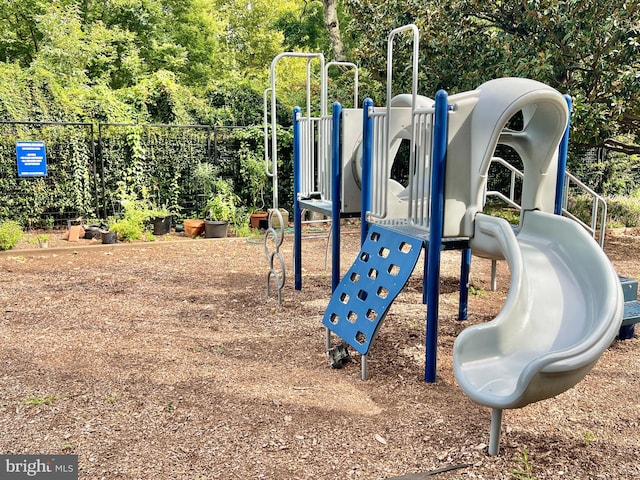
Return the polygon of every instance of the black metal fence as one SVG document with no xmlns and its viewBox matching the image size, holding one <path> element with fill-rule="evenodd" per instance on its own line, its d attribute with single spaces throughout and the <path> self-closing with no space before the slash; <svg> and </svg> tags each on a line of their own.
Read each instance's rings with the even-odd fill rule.
<svg viewBox="0 0 640 480">
<path fill-rule="evenodd" d="M 243 192 L 248 197 L 242 165 L 237 156 L 241 144 L 253 150 L 254 161 L 263 156 L 262 148 L 263 140 L 256 127 L 181 125 L 100 124 L 52 122 L 5 122 L 0 122 L 0 220 L 13 219 L 28 227 L 66 225 L 67 221 L 79 217 L 87 219 L 105 219 L 119 211 L 119 201 L 125 193 L 144 196 L 158 206 L 172 207 L 180 211 L 184 216 L 201 213 L 205 203 L 206 176 L 230 179 L 238 193 Z M 18 141 L 43 141 L 46 146 L 47 175 L 39 177 L 19 177 L 17 170 L 16 145 Z M 247 136 L 247 131 L 252 128 L 255 134 Z"/>
<path fill-rule="evenodd" d="M 119 211 L 121 198 L 127 194 L 146 197 L 157 206 L 171 207 L 183 217 L 201 215 L 206 203 L 207 182 L 212 177 L 230 180 L 243 206 L 259 208 L 261 198 L 272 198 L 271 185 L 263 179 L 262 187 L 254 184 L 261 167 L 264 145 L 262 127 L 131 124 L 44 122 L 24 122 L 0 121 L 0 220 L 13 219 L 28 227 L 51 227 L 55 225 L 66 225 L 68 220 L 79 218 L 105 220 Z M 597 192 L 605 191 L 616 180 L 622 186 L 612 185 L 620 190 L 635 188 L 639 176 L 637 162 L 624 162 L 601 149 L 595 157 L 592 150 L 572 152 L 574 158 L 568 168 Z M 47 177 L 19 177 L 17 170 L 16 142 L 37 140 L 46 143 Z M 279 193 L 280 205 L 290 209 L 292 202 L 292 141 L 282 141 L 279 132 Z M 488 189 L 502 191 L 509 189 L 509 176 L 507 172 L 491 169 Z M 523 167 L 516 153 L 506 147 L 495 153 L 519 168 Z M 408 172 L 399 170 L 392 173 L 401 177 Z M 515 196 L 519 196 L 521 187 L 517 184 Z"/>
</svg>

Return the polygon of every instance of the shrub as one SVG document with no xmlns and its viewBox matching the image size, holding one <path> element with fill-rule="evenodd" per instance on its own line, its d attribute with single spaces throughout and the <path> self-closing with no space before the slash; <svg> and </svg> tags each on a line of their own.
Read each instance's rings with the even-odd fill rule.
<svg viewBox="0 0 640 480">
<path fill-rule="evenodd" d="M 145 232 L 145 222 L 149 221 L 151 211 L 148 208 L 145 201 L 127 197 L 120 202 L 124 208 L 124 213 L 121 219 L 111 219 L 109 227 L 111 231 L 116 232 L 121 240 L 130 242 L 142 239 Z"/>
<path fill-rule="evenodd" d="M 13 221 L 6 221 L 1 223 L 0 224 L 0 250 L 8 250 L 12 248 L 16 245 L 23 235 L 23 232 L 21 227 L 17 222 Z"/>
<path fill-rule="evenodd" d="M 144 231 L 144 226 L 140 223 L 130 218 L 125 218 L 115 222 L 110 225 L 110 231 L 116 232 L 120 240 L 131 242 L 137 240 L 142 239 Z"/>
<path fill-rule="evenodd" d="M 608 216 L 607 226 L 611 227 L 636 227 L 640 226 L 640 198 L 633 196 L 616 196 L 614 197 L 607 198 Z"/>
</svg>

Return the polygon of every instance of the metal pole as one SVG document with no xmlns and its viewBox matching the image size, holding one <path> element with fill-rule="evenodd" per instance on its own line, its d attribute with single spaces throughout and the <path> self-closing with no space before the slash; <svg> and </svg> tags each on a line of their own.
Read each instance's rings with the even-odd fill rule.
<svg viewBox="0 0 640 480">
<path fill-rule="evenodd" d="M 497 290 L 497 262 L 496 260 L 492 260 L 491 267 L 491 288 L 492 292 Z"/>
<path fill-rule="evenodd" d="M 98 149 L 100 164 L 101 183 L 102 197 L 102 218 L 105 219 L 107 218 L 106 185 L 105 178 L 105 170 L 103 148 L 102 128 L 103 124 L 99 123 L 98 126 Z"/>
<path fill-rule="evenodd" d="M 293 113 L 293 152 L 294 160 L 293 164 L 294 182 L 294 194 L 293 198 L 294 216 L 294 286 L 295 290 L 301 290 L 302 286 L 302 250 L 301 246 L 302 240 L 302 213 L 299 205 L 298 196 L 301 187 L 300 168 L 300 162 L 301 158 L 300 151 L 300 125 L 299 118 L 301 114 L 301 107 L 295 107 Z"/>
<path fill-rule="evenodd" d="M 563 196 L 565 176 L 567 161 L 567 156 L 570 128 L 570 121 L 572 105 L 572 101 L 570 95 L 564 95 L 564 97 L 568 107 L 569 114 L 565 131 L 559 146 L 558 157 L 558 164 L 554 213 L 558 215 L 562 215 Z"/>
<path fill-rule="evenodd" d="M 437 348 L 437 338 L 439 307 L 440 257 L 443 230 L 444 210 L 444 188 L 447 142 L 447 128 L 448 112 L 447 91 L 439 90 L 436 94 L 435 103 L 434 126 L 434 138 L 431 180 L 431 196 L 429 242 L 427 247 L 428 271 L 426 280 L 427 302 L 426 348 L 425 377 L 425 382 L 435 382 L 436 378 Z"/>
<path fill-rule="evenodd" d="M 100 203 L 98 190 L 97 173 L 97 165 L 95 133 L 93 124 L 90 124 L 90 135 L 91 149 L 90 147 L 92 162 L 92 168 L 93 182 L 95 209 L 95 214 L 99 216 L 100 214 Z"/>
<path fill-rule="evenodd" d="M 353 100 L 353 108 L 358 108 L 358 90 L 359 86 L 358 82 L 359 70 L 357 65 L 351 62 L 330 61 L 326 64 L 325 69 L 325 84 L 329 83 L 328 82 L 328 72 L 330 67 L 334 66 L 351 68 L 354 72 L 354 77 Z"/>
<path fill-rule="evenodd" d="M 389 158 L 391 140 L 389 135 L 390 129 L 390 117 L 393 80 L 393 43 L 395 35 L 402 32 L 409 31 L 413 34 L 412 67 L 412 109 L 415 110 L 417 101 L 418 75 L 419 41 L 419 32 L 418 27 L 414 24 L 409 24 L 392 30 L 388 35 L 387 46 L 387 62 L 386 115 L 384 119 L 384 140 L 382 156 L 382 175 L 379 175 L 382 183 L 379 190 L 382 199 L 384 199 L 384 204 L 381 212 L 377 212 L 383 218 L 387 216 L 387 204 L 386 199 L 388 195 L 387 191 L 388 187 L 387 176 L 390 169 Z M 412 173 L 415 165 L 415 139 L 416 135 L 415 124 L 415 115 L 411 114 L 411 124 L 410 157 L 409 159 L 410 171 Z M 413 202 L 413 193 L 412 188 L 409 189 L 408 216 L 410 218 L 410 209 Z M 410 180 L 409 185 L 413 184 Z"/>
<path fill-rule="evenodd" d="M 494 408 L 493 407 L 491 416 L 490 435 L 488 452 L 490 456 L 494 456 L 498 455 L 499 451 L 499 447 L 501 432 L 502 417 L 503 411 L 502 409 Z"/>
<path fill-rule="evenodd" d="M 273 208 L 278 209 L 278 193 L 277 164 L 278 150 L 277 141 L 276 86 L 276 66 L 280 59 L 285 57 L 304 58 L 309 62 L 314 58 L 318 58 L 320 62 L 321 86 L 321 110 L 324 109 L 325 94 L 324 75 L 324 58 L 323 54 L 317 54 L 293 52 L 284 52 L 277 55 L 272 61 L 270 69 L 271 84 L 270 88 L 271 102 L 271 111 L 272 137 L 271 141 L 272 149 L 272 169 L 271 169 L 273 189 Z M 310 81 L 308 78 L 307 85 L 307 104 L 309 109 L 310 99 Z M 311 111 L 306 111 L 307 116 L 311 117 Z M 266 107 L 266 97 L 265 99 L 265 109 Z"/>
<path fill-rule="evenodd" d="M 471 248 L 464 248 L 462 251 L 461 260 L 460 287 L 458 320 L 467 320 L 468 316 L 468 304 L 469 280 L 471 261 Z"/>
<path fill-rule="evenodd" d="M 372 156 L 373 134 L 373 117 L 369 114 L 373 109 L 374 105 L 372 99 L 366 98 L 363 103 L 363 131 L 361 168 L 362 166 L 361 191 L 361 245 L 363 245 L 367 237 L 368 229 L 367 214 L 371 207 L 371 170 Z"/>
<path fill-rule="evenodd" d="M 332 173 L 333 177 L 332 186 L 332 293 L 337 287 L 340 280 L 340 250 L 341 246 L 340 239 L 340 224 L 342 174 L 340 152 L 340 125 L 342 108 L 339 102 L 334 102 L 332 109 L 332 128 L 331 143 L 332 149 L 331 153 L 332 157 Z"/>
</svg>

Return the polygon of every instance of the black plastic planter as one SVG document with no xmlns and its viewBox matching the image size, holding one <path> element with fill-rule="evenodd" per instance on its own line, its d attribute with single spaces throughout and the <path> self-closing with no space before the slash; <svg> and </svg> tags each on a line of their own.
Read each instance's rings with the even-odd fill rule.
<svg viewBox="0 0 640 480">
<path fill-rule="evenodd" d="M 166 217 L 157 217 L 150 220 L 153 226 L 153 235 L 165 235 L 170 233 L 171 223 L 171 217 L 170 216 Z"/>
</svg>

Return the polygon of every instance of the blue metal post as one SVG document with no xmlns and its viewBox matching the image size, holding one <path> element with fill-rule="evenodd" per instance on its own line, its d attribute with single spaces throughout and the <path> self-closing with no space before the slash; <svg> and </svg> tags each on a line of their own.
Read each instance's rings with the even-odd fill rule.
<svg viewBox="0 0 640 480">
<path fill-rule="evenodd" d="M 471 258 L 471 248 L 464 248 L 462 251 L 460 278 L 459 306 L 458 321 L 467 320 L 468 316 L 468 303 L 469 281 Z"/>
<path fill-rule="evenodd" d="M 572 101 L 570 95 L 563 95 L 567 104 L 569 112 L 569 116 L 563 137 L 559 146 L 558 157 L 558 165 L 554 213 L 558 215 L 562 215 L 562 210 L 565 176 L 567 161 L 567 156 L 570 128 L 570 121 L 572 105 Z"/>
<path fill-rule="evenodd" d="M 340 150 L 340 127 L 342 107 L 340 103 L 334 102 L 332 109 L 332 133 L 331 144 L 332 166 L 332 293 L 337 287 L 340 280 L 340 223 L 342 172 Z"/>
<path fill-rule="evenodd" d="M 298 196 L 301 187 L 300 168 L 301 155 L 300 148 L 300 125 L 298 119 L 301 114 L 301 107 L 295 107 L 293 111 L 293 153 L 294 159 L 293 163 L 294 185 L 293 208 L 294 212 L 294 286 L 295 290 L 301 290 L 302 286 L 302 250 L 301 246 L 302 234 L 302 224 L 301 211 L 298 200 Z"/>
<path fill-rule="evenodd" d="M 361 245 L 363 245 L 366 239 L 368 231 L 367 212 L 370 211 L 371 199 L 371 172 L 373 136 L 373 117 L 369 115 L 369 111 L 374 105 L 372 99 L 366 98 L 363 103 L 363 126 L 362 155 L 361 202 Z"/>
<path fill-rule="evenodd" d="M 448 98 L 447 91 L 439 90 L 436 94 L 435 100 L 434 131 L 431 180 L 431 198 L 429 228 L 429 243 L 427 247 L 427 254 L 428 262 L 426 283 L 427 295 L 426 355 L 425 368 L 425 382 L 436 382 L 437 344 L 439 306 L 440 258 L 442 241 L 444 214 L 444 189 L 447 142 Z"/>
</svg>

